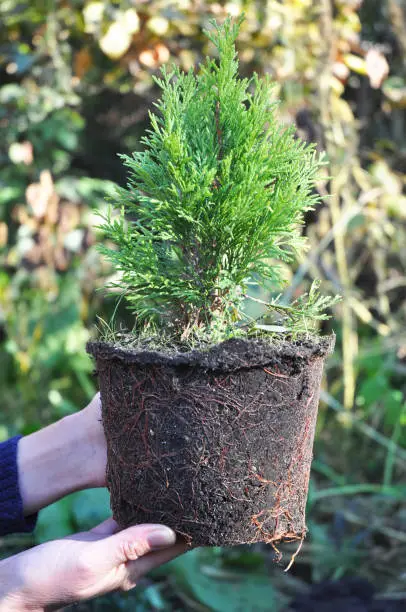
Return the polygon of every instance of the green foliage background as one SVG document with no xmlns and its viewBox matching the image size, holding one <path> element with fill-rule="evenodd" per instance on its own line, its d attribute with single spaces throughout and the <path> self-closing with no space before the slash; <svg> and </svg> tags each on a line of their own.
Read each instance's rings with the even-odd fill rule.
<svg viewBox="0 0 406 612">
<path fill-rule="evenodd" d="M 135 594 L 101 599 L 82 606 L 83 610 L 183 610 L 248 610 L 256 604 L 268 610 L 273 597 L 282 606 L 314 581 L 356 574 L 368 577 L 384 592 L 403 593 L 406 555 L 405 481 L 406 447 L 405 375 L 406 369 L 406 196 L 406 8 L 396 0 L 310 0 L 206 2 L 155 0 L 140 2 L 53 2 L 2 0 L 0 11 L 0 386 L 2 394 L 1 440 L 17 432 L 28 433 L 84 405 L 97 388 L 84 345 L 95 329 L 96 313 L 110 318 L 115 303 L 96 290 L 111 278 L 111 270 L 95 251 L 95 212 L 105 210 L 105 195 L 116 181 L 124 185 L 125 175 L 116 153 L 139 150 L 148 112 L 158 95 L 151 78 L 169 58 L 186 70 L 214 51 L 201 32 L 210 18 L 247 13 L 238 44 L 243 75 L 270 74 L 282 103 L 280 112 L 286 123 L 295 123 L 299 134 L 327 152 L 331 167 L 317 187 L 324 204 L 306 217 L 306 232 L 312 248 L 290 274 L 286 300 L 306 291 L 314 278 L 322 278 L 325 292 L 344 295 L 343 302 L 335 307 L 333 322 L 324 323 L 323 332 L 333 327 L 338 337 L 337 351 L 328 364 L 322 397 L 308 509 L 310 534 L 289 576 L 271 562 L 272 553 L 266 549 L 194 552 L 143 583 Z M 35 538 L 39 541 L 96 523 L 109 509 L 101 492 L 83 492 L 44 511 Z M 32 539 L 11 537 L 1 542 L 1 555 L 31 544 Z M 265 291 L 256 294 L 259 300 L 273 298 Z M 129 316 L 120 305 L 120 318 Z"/>
</svg>

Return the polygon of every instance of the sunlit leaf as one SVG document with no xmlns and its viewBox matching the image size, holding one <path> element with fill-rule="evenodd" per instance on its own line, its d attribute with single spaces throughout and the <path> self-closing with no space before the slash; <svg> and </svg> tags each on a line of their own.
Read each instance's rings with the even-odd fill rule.
<svg viewBox="0 0 406 612">
<path fill-rule="evenodd" d="M 131 35 L 123 23 L 121 22 L 115 22 L 109 25 L 106 33 L 100 38 L 99 43 L 101 50 L 111 59 L 116 60 L 123 56 L 129 48 L 131 43 Z"/>
<path fill-rule="evenodd" d="M 366 68 L 367 72 L 370 82 L 372 88 L 376 89 L 380 88 L 383 82 L 389 74 L 389 65 L 385 57 L 379 50 L 373 48 L 367 51 L 365 60 L 366 64 Z"/>
<path fill-rule="evenodd" d="M 4 222 L 0 222 L 0 248 L 2 248 L 7 244 L 8 236 L 8 227 L 6 223 Z"/>
<path fill-rule="evenodd" d="M 83 15 L 85 23 L 85 33 L 93 33 L 97 31 L 101 24 L 103 17 L 105 5 L 104 2 L 98 1 L 90 2 L 84 7 L 83 11 Z"/>
<path fill-rule="evenodd" d="M 169 28 L 169 23 L 167 19 L 163 17 L 159 16 L 155 16 L 150 18 L 147 22 L 147 26 L 150 31 L 158 36 L 162 36 L 166 34 Z"/>
<path fill-rule="evenodd" d="M 385 82 L 383 86 L 383 91 L 385 95 L 390 101 L 395 103 L 401 106 L 406 106 L 406 81 L 402 77 L 394 76 L 388 78 Z"/>
<path fill-rule="evenodd" d="M 13 143 L 9 148 L 9 156 L 12 162 L 16 164 L 22 163 L 26 165 L 32 164 L 33 160 L 33 148 L 32 143 L 28 141 Z"/>
<path fill-rule="evenodd" d="M 352 54 L 345 54 L 343 57 L 343 61 L 346 66 L 351 70 L 359 74 L 364 75 L 368 75 L 367 66 L 365 59 L 359 56 Z"/>
</svg>

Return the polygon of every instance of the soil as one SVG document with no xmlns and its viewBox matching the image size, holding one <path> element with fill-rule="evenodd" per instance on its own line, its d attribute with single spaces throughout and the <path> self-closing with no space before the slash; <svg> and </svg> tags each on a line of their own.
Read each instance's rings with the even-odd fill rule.
<svg viewBox="0 0 406 612">
<path fill-rule="evenodd" d="M 326 581 L 313 585 L 307 595 L 301 594 L 296 597 L 289 607 L 289 611 L 302 612 L 403 612 L 405 609 L 405 599 L 399 600 L 379 598 L 375 598 L 376 591 L 373 585 L 364 579 L 359 577 L 347 577 L 337 581 Z"/>
<path fill-rule="evenodd" d="M 311 341 L 270 343 L 263 340 L 229 340 L 208 350 L 173 354 L 142 350 L 131 350 L 103 342 L 90 342 L 87 349 L 96 359 L 101 393 L 103 421 L 108 447 L 107 479 L 114 518 L 123 527 L 138 523 L 164 523 L 186 537 L 192 546 L 213 545 L 231 545 L 263 541 L 275 545 L 281 541 L 302 540 L 306 533 L 305 510 L 321 379 L 324 359 L 333 349 L 334 337 Z"/>
</svg>

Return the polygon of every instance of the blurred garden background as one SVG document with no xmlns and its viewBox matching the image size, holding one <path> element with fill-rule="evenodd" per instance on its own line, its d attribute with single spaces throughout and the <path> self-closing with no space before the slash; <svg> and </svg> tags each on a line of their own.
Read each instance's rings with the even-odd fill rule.
<svg viewBox="0 0 406 612">
<path fill-rule="evenodd" d="M 152 79 L 162 64 L 172 60 L 187 70 L 213 51 L 201 32 L 211 19 L 246 13 L 238 43 L 242 74 L 269 73 L 275 81 L 282 119 L 297 126 L 298 135 L 326 151 L 330 164 L 318 186 L 325 203 L 309 216 L 304 230 L 312 242 L 309 252 L 296 266 L 286 295 L 290 297 L 307 290 L 313 278 L 322 278 L 323 292 L 344 296 L 324 330 L 337 333 L 337 349 L 327 366 L 321 401 L 308 508 L 309 535 L 290 573 L 282 572 L 293 551 L 286 546 L 281 564 L 274 564 L 273 551 L 263 547 L 194 551 L 145 580 L 134 593 L 100 598 L 75 610 L 133 610 L 260 611 L 285 609 L 294 596 L 307 592 L 312 583 L 351 576 L 366 577 L 381 594 L 396 600 L 406 599 L 406 140 L 406 0 L 234 0 L 230 2 L 195 0 L 82 1 L 78 0 L 1 0 L 0 7 L 0 441 L 17 433 L 27 434 L 85 405 L 97 390 L 91 361 L 85 351 L 86 341 L 97 333 L 97 315 L 109 319 L 116 304 L 101 291 L 111 272 L 94 247 L 97 237 L 95 211 L 103 210 L 113 183 L 125 184 L 125 173 L 117 154 L 137 149 L 157 92 Z M 91 527 L 108 514 L 107 492 L 96 490 L 75 494 L 42 512 L 35 535 L 0 539 L 0 556 L 67 533 Z M 120 307 L 119 318 L 131 324 L 128 313 Z"/>
</svg>

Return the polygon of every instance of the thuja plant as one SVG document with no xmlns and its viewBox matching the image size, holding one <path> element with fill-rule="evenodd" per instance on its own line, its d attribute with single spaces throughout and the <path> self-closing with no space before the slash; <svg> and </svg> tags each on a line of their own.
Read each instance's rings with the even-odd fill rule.
<svg viewBox="0 0 406 612">
<path fill-rule="evenodd" d="M 264 325 L 245 318 L 243 304 L 252 282 L 263 282 L 277 290 L 284 286 L 283 269 L 305 246 L 301 233 L 304 213 L 320 201 L 313 187 L 321 162 L 314 148 L 296 139 L 293 130 L 278 123 L 271 81 L 239 78 L 235 46 L 239 24 L 228 20 L 221 27 L 214 23 L 207 35 L 218 50 L 218 59 L 207 59 L 197 73 L 165 69 L 156 81 L 163 92 L 140 152 L 123 157 L 129 176 L 127 188 L 118 190 L 113 202 L 120 215 L 108 214 L 102 226 L 109 243 L 101 248 L 119 274 L 111 289 L 121 294 L 135 314 L 134 333 L 117 334 L 88 344 L 88 351 L 95 357 L 101 390 L 103 423 L 107 442 L 107 480 L 114 517 L 122 527 L 137 523 L 166 523 L 193 545 L 226 545 L 263 541 L 276 547 L 279 541 L 302 541 L 306 532 L 305 508 L 323 362 L 335 342 L 310 333 L 334 300 L 320 296 L 317 284 L 294 302 L 286 305 L 278 296 L 266 304 L 267 315 L 274 316 L 276 324 Z M 278 327 L 278 341 L 267 333 Z"/>
<path fill-rule="evenodd" d="M 278 262 L 291 262 L 306 245 L 301 233 L 304 213 L 318 204 L 320 198 L 313 186 L 322 160 L 313 147 L 295 137 L 293 126 L 288 128 L 279 123 L 272 83 L 269 78 L 239 78 L 235 45 L 239 24 L 228 20 L 223 26 L 213 23 L 214 29 L 206 34 L 218 50 L 219 60 L 207 59 L 197 74 L 192 70 L 185 74 L 176 67 L 162 70 L 161 78 L 154 78 L 162 93 L 155 112 L 150 114 L 150 128 L 142 141 L 144 150 L 122 158 L 128 169 L 128 187 L 117 191 L 113 206 L 121 211 L 118 217 L 110 211 L 102 227 L 106 236 L 116 247 L 100 247 L 121 277 L 111 285 L 115 292 L 120 291 L 136 316 L 136 332 L 155 329 L 178 340 L 201 339 L 217 342 L 234 335 L 249 333 L 255 327 L 244 318 L 243 305 L 249 284 L 255 282 L 270 284 L 276 291 L 284 285 L 284 279 Z M 319 295 L 318 286 L 314 285 L 309 296 L 302 296 L 298 302 L 285 306 L 278 297 L 268 305 L 269 314 L 277 314 L 284 319 L 284 327 L 294 333 L 312 331 L 334 301 Z"/>
</svg>

